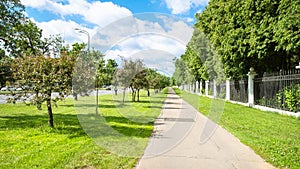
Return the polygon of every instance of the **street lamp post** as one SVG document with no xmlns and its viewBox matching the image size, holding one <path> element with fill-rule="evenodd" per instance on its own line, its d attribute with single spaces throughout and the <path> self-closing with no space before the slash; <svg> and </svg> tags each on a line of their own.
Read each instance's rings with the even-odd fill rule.
<svg viewBox="0 0 300 169">
<path fill-rule="evenodd" d="M 90 37 L 89 33 L 85 30 L 78 28 L 76 28 L 74 29 L 80 33 L 86 34 L 88 37 L 88 52 L 90 48 Z"/>
<path fill-rule="evenodd" d="M 85 30 L 78 28 L 76 28 L 74 29 L 80 33 L 86 34 L 88 37 L 88 55 L 90 52 L 90 37 L 89 33 Z M 96 74 L 96 114 L 98 114 L 98 78 Z"/>
</svg>

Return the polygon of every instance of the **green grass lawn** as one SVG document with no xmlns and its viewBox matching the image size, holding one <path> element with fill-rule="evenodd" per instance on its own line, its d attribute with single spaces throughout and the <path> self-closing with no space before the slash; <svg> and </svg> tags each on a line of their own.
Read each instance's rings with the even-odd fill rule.
<svg viewBox="0 0 300 169">
<path fill-rule="evenodd" d="M 99 96 L 99 115 L 95 115 L 95 107 L 86 100 L 83 106 L 81 101 L 75 102 L 71 99 L 64 101 L 58 103 L 58 107 L 53 108 L 55 128 L 48 127 L 47 110 L 43 104 L 43 110 L 39 111 L 35 107 L 22 104 L 0 104 L 0 168 L 98 168 L 133 168 L 141 152 L 145 147 L 152 132 L 153 128 L 153 120 L 160 114 L 160 110 L 166 95 L 162 93 L 152 96 L 150 99 L 144 95 L 147 93 L 143 91 L 140 103 L 131 103 L 127 101 L 125 104 L 118 102 L 116 98 L 111 95 Z M 134 152 L 134 156 L 125 156 L 132 151 L 127 151 L 128 147 L 122 147 L 127 140 L 132 138 L 138 148 Z M 118 142 L 119 147 L 111 149 L 101 145 L 100 141 L 104 141 Z M 117 133 L 118 137 L 108 132 L 99 131 L 104 126 Z M 91 126 L 86 126 L 86 122 L 96 122 Z M 140 113 L 139 117 L 134 113 Z M 89 127 L 95 127 L 92 131 Z"/>
<path fill-rule="evenodd" d="M 287 168 L 300 169 L 300 118 L 291 117 L 269 112 L 265 112 L 255 109 L 232 103 L 226 102 L 222 116 L 219 122 L 220 125 L 238 138 L 245 144 L 251 147 L 251 148 L 268 162 L 279 168 Z M 209 115 L 211 107 L 212 99 L 205 97 L 200 97 L 200 96 L 175 89 L 185 100 L 193 105 L 202 113 L 207 116 Z M 195 103 L 195 99 L 199 101 L 199 103 Z"/>
</svg>

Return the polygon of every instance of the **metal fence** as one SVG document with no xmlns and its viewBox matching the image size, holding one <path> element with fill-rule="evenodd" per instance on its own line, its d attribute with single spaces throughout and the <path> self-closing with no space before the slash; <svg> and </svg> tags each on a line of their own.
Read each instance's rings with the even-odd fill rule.
<svg viewBox="0 0 300 169">
<path fill-rule="evenodd" d="M 265 73 L 263 77 L 255 78 L 254 81 L 254 94 L 255 104 L 270 107 L 284 110 L 295 111 L 299 111 L 300 107 L 300 70 L 291 70 L 289 71 L 282 71 L 275 73 L 271 73 L 269 74 Z"/>
<path fill-rule="evenodd" d="M 230 100 L 246 103 L 248 102 L 248 80 L 246 77 L 245 79 L 235 80 L 231 80 L 230 83 Z"/>
<path fill-rule="evenodd" d="M 238 102 L 247 103 L 250 105 L 257 105 L 295 112 L 300 111 L 300 70 L 291 70 L 289 71 L 281 71 L 277 73 L 266 73 L 261 77 L 256 78 L 252 79 L 253 75 L 243 79 L 237 80 L 227 80 L 226 82 L 218 83 L 213 79 L 205 82 L 205 94 L 213 97 L 226 99 Z M 250 84 L 251 90 L 248 89 L 248 79 L 251 85 Z M 251 84 L 254 83 L 254 86 Z M 248 94 L 250 97 L 249 99 Z"/>
</svg>

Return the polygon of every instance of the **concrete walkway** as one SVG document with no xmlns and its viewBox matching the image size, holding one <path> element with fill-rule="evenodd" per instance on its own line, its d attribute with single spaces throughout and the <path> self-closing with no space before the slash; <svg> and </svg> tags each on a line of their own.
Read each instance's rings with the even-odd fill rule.
<svg viewBox="0 0 300 169">
<path fill-rule="evenodd" d="M 155 127 L 153 135 L 150 140 L 143 156 L 137 164 L 137 169 L 219 169 L 271 169 L 275 167 L 267 163 L 251 149 L 243 144 L 236 138 L 218 125 L 214 124 L 216 127 L 214 133 L 206 142 L 200 143 L 200 137 L 204 131 L 203 129 L 208 119 L 184 101 L 169 87 L 169 93 L 166 100 L 161 114 L 155 123 Z"/>
</svg>

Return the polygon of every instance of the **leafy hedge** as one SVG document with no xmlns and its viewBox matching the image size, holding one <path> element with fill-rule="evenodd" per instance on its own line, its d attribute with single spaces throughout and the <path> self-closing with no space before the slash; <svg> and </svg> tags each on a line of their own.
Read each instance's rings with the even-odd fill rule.
<svg viewBox="0 0 300 169">
<path fill-rule="evenodd" d="M 300 111 L 300 84 L 295 84 L 297 85 L 292 85 L 285 88 L 277 94 L 277 99 L 280 104 L 282 104 L 281 106 L 288 109 L 290 111 L 295 111 L 293 112 Z"/>
</svg>

